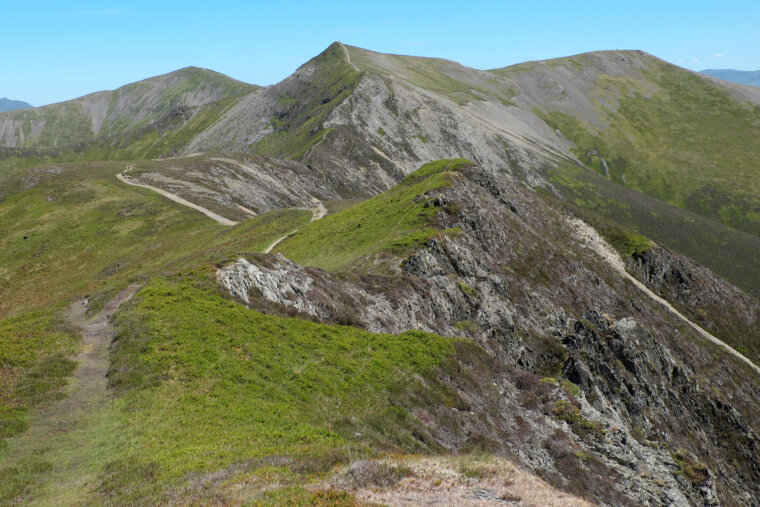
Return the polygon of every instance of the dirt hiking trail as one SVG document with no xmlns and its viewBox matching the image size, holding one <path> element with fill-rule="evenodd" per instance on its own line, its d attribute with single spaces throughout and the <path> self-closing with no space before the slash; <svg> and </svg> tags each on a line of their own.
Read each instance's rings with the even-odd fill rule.
<svg viewBox="0 0 760 507">
<path fill-rule="evenodd" d="M 109 320 L 122 304 L 134 295 L 139 286 L 134 283 L 119 293 L 92 319 L 86 320 L 87 300 L 76 301 L 67 309 L 65 317 L 72 326 L 80 331 L 82 338 L 76 358 L 77 367 L 59 399 L 39 407 L 30 416 L 30 425 L 26 432 L 8 441 L 7 462 L 2 464 L 12 466 L 33 461 L 40 463 L 41 473 L 37 474 L 24 497 L 17 499 L 22 504 L 45 505 L 66 505 L 88 503 L 86 499 L 98 485 L 98 477 L 104 467 L 113 457 L 120 433 L 107 387 L 106 373 L 109 367 L 108 351 L 115 332 Z"/>
<path fill-rule="evenodd" d="M 207 209 L 201 206 L 191 202 L 175 194 L 154 186 L 138 182 L 126 174 L 126 173 L 134 168 L 134 165 L 129 165 L 125 171 L 116 175 L 118 180 L 128 185 L 150 189 L 166 197 L 171 200 L 180 204 L 194 209 L 213 219 L 222 225 L 233 226 L 239 222 L 230 220 Z"/>
<path fill-rule="evenodd" d="M 760 367 L 729 345 L 708 332 L 690 320 L 673 307 L 670 303 L 653 292 L 644 284 L 633 276 L 625 269 L 625 265 L 619 254 L 601 237 L 595 229 L 579 219 L 570 219 L 569 224 L 575 232 L 576 236 L 584 245 L 597 253 L 603 259 L 621 276 L 629 280 L 650 298 L 663 306 L 673 315 L 680 319 L 704 338 L 716 345 L 720 346 L 729 353 L 749 366 L 760 376 Z"/>
<path fill-rule="evenodd" d="M 312 211 L 312 217 L 310 223 L 320 219 L 327 215 L 328 211 L 324 204 L 319 200 L 314 208 L 296 208 L 299 209 L 308 209 Z M 265 254 L 269 254 L 278 244 L 289 237 L 293 235 L 300 230 L 300 228 L 292 231 L 278 238 L 269 245 L 264 251 Z"/>
</svg>

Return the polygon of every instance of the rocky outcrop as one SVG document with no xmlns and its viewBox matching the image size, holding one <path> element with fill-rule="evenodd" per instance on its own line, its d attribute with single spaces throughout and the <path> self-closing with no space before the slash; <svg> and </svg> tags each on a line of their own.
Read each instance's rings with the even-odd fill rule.
<svg viewBox="0 0 760 507">
<path fill-rule="evenodd" d="M 735 287 L 708 269 L 677 253 L 655 244 L 650 250 L 641 255 L 627 259 L 627 269 L 654 291 L 669 301 L 693 321 L 720 338 L 736 343 L 738 349 L 756 363 L 760 363 L 760 353 L 757 349 L 757 343 L 760 343 L 760 302 Z"/>
<path fill-rule="evenodd" d="M 240 220 L 272 210 L 286 208 L 309 208 L 319 201 L 339 200 L 340 196 L 320 174 L 297 162 L 272 159 L 250 155 L 195 154 L 189 156 L 144 162 L 135 165 L 127 174 L 138 182 L 163 189 L 224 216 Z"/>
<path fill-rule="evenodd" d="M 428 433 L 445 449 L 464 449 L 478 439 L 493 451 L 508 453 L 552 483 L 607 504 L 681 505 L 752 504 L 760 495 L 760 439 L 758 435 L 760 379 L 732 373 L 745 368 L 673 316 L 580 243 L 565 215 L 507 176 L 472 169 L 448 188 L 434 191 L 422 197 L 438 209 L 435 222 L 441 231 L 458 229 L 458 234 L 439 234 L 396 267 L 397 275 L 379 276 L 344 273 L 339 276 L 297 265 L 280 256 L 252 256 L 220 269 L 219 281 L 244 303 L 261 310 L 361 326 L 371 330 L 399 333 L 407 329 L 427 330 L 451 336 L 467 336 L 487 353 L 485 357 L 460 366 L 457 374 L 439 374 L 458 393 L 464 412 L 417 410 L 416 415 Z"/>
</svg>

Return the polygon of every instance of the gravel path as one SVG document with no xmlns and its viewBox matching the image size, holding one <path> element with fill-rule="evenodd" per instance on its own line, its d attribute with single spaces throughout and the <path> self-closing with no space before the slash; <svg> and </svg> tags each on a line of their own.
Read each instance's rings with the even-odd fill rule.
<svg viewBox="0 0 760 507">
<path fill-rule="evenodd" d="M 328 210 L 320 200 L 315 207 L 309 208 L 312 212 L 312 217 L 310 223 L 320 219 L 327 215 Z M 286 234 L 272 242 L 265 250 L 264 253 L 267 254 L 271 252 L 278 244 L 287 238 L 295 234 L 300 229 L 296 229 Z"/>
<path fill-rule="evenodd" d="M 117 174 L 116 177 L 125 184 L 149 189 L 158 193 L 168 198 L 173 201 L 183 205 L 197 210 L 221 224 L 228 226 L 235 226 L 238 222 L 232 221 L 205 208 L 167 191 L 151 185 L 139 183 L 125 173 L 135 166 L 129 166 L 126 171 Z"/>
<path fill-rule="evenodd" d="M 595 252 L 601 257 L 619 274 L 630 281 L 649 297 L 662 305 L 673 315 L 680 319 L 707 340 L 723 348 L 729 353 L 749 366 L 760 375 L 760 368 L 745 356 L 723 341 L 719 339 L 688 319 L 665 300 L 650 290 L 647 286 L 627 272 L 623 261 L 619 255 L 598 233 L 595 229 L 578 218 L 569 220 L 570 225 L 576 233 L 576 237 L 587 247 Z"/>
</svg>

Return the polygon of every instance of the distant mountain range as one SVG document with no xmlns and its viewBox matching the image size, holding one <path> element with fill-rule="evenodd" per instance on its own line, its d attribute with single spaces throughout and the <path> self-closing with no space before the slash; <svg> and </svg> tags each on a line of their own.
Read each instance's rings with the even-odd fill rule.
<svg viewBox="0 0 760 507">
<path fill-rule="evenodd" d="M 760 90 L 674 66 L 642 51 L 601 51 L 483 71 L 440 59 L 379 53 L 335 42 L 279 83 L 265 87 L 245 84 L 210 70 L 190 67 L 61 103 L 0 114 L 0 498 L 11 504 L 242 503 L 266 504 L 459 503 L 560 503 L 533 494 L 553 487 L 573 506 L 571 494 L 602 505 L 754 505 L 760 495 Z"/>
<path fill-rule="evenodd" d="M 32 108 L 32 105 L 22 101 L 14 100 L 9 99 L 4 97 L 5 98 L 0 98 L 0 113 L 8 111 L 16 110 L 21 109 Z"/>
<path fill-rule="evenodd" d="M 280 207 L 286 194 L 290 206 L 306 207 L 312 199 L 366 198 L 388 189 L 420 164 L 446 157 L 464 157 L 487 166 L 507 159 L 520 166 L 522 177 L 536 185 L 551 185 L 573 203 L 589 209 L 697 260 L 747 290 L 760 294 L 760 219 L 760 184 L 754 175 L 760 151 L 760 129 L 750 105 L 760 104 L 760 90 L 694 74 L 640 51 L 603 51 L 485 71 L 469 68 L 447 60 L 383 54 L 335 43 L 280 83 L 263 87 L 243 83 L 210 70 L 192 67 L 58 104 L 0 114 L 0 145 L 9 153 L 94 160 L 145 160 L 221 151 L 281 159 L 300 164 L 294 173 L 283 171 L 281 163 L 267 164 L 267 173 L 290 190 L 277 192 L 278 198 L 240 203 L 258 213 Z M 294 191 L 294 179 L 284 174 L 309 174 L 308 182 L 320 181 L 317 193 Z M 666 207 L 653 214 L 652 207 Z"/>
<path fill-rule="evenodd" d="M 760 70 L 754 71 L 742 71 L 730 69 L 707 69 L 700 71 L 703 74 L 722 79 L 728 81 L 736 83 L 760 87 Z"/>
</svg>

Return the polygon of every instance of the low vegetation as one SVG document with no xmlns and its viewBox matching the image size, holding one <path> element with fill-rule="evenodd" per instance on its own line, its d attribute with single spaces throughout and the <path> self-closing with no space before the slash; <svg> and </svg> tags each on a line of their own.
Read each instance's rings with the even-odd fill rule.
<svg viewBox="0 0 760 507">
<path fill-rule="evenodd" d="M 569 206 L 579 216 L 593 225 L 625 255 L 646 249 L 645 237 L 685 255 L 706 266 L 733 284 L 757 296 L 760 292 L 760 258 L 754 253 L 760 250 L 760 238 L 751 234 L 733 229 L 717 222 L 622 186 L 586 169 L 568 165 L 549 171 L 551 180 L 564 197 L 564 203 L 547 196 L 556 206 Z M 616 229 L 628 231 L 622 235 Z"/>
<path fill-rule="evenodd" d="M 281 113 L 271 119 L 272 133 L 250 146 L 256 154 L 280 158 L 301 159 L 309 149 L 323 139 L 329 131 L 322 124 L 329 113 L 349 96 L 360 80 L 361 74 L 346 61 L 343 48 L 336 42 L 305 65 L 313 65 L 310 88 L 304 87 L 296 81 L 288 82 L 283 87 L 282 94 L 279 98 L 280 105 L 285 106 Z"/>
<path fill-rule="evenodd" d="M 113 349 L 110 383 L 120 394 L 118 404 L 129 444 L 106 470 L 100 490 L 103 500 L 123 502 L 140 498 L 166 499 L 166 486 L 189 480 L 203 482 L 208 473 L 225 469 L 253 478 L 272 473 L 282 481 L 301 481 L 325 472 L 336 463 L 367 454 L 371 448 L 418 450 L 426 448 L 413 433 L 416 422 L 402 402 L 411 387 L 418 384 L 410 379 L 437 367 L 446 357 L 455 353 L 454 340 L 418 331 L 399 335 L 373 334 L 352 327 L 320 324 L 298 319 L 263 315 L 217 295 L 212 272 L 207 266 L 172 277 L 153 280 L 137 294 L 135 301 L 117 317 L 118 332 Z M 432 383 L 426 389 L 441 390 Z"/>
<path fill-rule="evenodd" d="M 68 327 L 64 321 L 53 312 L 45 312 L 39 311 L 0 321 L 0 449 L 5 438 L 12 436 L 25 430 L 28 424 L 27 419 L 29 408 L 57 394 L 75 368 L 75 363 L 71 360 L 80 336 Z"/>
<path fill-rule="evenodd" d="M 650 66 L 643 74 L 643 80 L 657 86 L 658 91 L 650 94 L 634 93 L 638 80 L 600 76 L 597 85 L 606 94 L 613 94 L 619 104 L 615 114 L 603 112 L 606 127 L 599 131 L 568 114 L 558 111 L 538 112 L 553 129 L 558 129 L 576 144 L 575 152 L 581 161 L 612 180 L 734 228 L 756 235 L 760 235 L 760 188 L 757 177 L 756 162 L 760 156 L 760 106 L 743 104 L 735 100 L 724 91 L 692 73 L 652 59 Z"/>
<path fill-rule="evenodd" d="M 118 182 L 113 175 L 125 167 L 121 163 L 67 164 L 32 170 L 6 186 L 10 195 L 0 202 L 0 227 L 5 233 L 0 239 L 0 288 L 5 296 L 0 302 L 0 318 L 54 305 L 74 295 L 80 296 L 101 294 L 100 301 L 136 277 L 157 274 L 191 264 L 201 259 L 220 261 L 238 254 L 261 251 L 275 239 L 307 223 L 312 213 L 304 210 L 281 210 L 255 217 L 232 228 L 222 227 L 196 211 L 170 201 L 149 190 L 132 187 Z"/>
<path fill-rule="evenodd" d="M 278 246 L 276 250 L 297 263 L 314 266 L 330 271 L 338 271 L 353 267 L 362 262 L 371 263 L 377 255 L 382 253 L 397 257 L 402 257 L 437 233 L 430 223 L 438 208 L 430 206 L 424 194 L 449 185 L 452 174 L 470 166 L 472 162 L 462 159 L 434 161 L 424 165 L 418 170 L 410 174 L 398 185 L 385 193 L 312 223 Z M 369 271 L 373 266 L 369 265 L 364 268 Z"/>
<path fill-rule="evenodd" d="M 116 163 L 65 164 L 24 171 L 15 179 L 7 175 L 0 188 L 0 225 L 4 233 L 0 239 L 0 346 L 0 448 L 4 439 L 25 430 L 30 416 L 29 409 L 58 396 L 75 368 L 72 358 L 77 348 L 79 333 L 71 329 L 62 316 L 63 309 L 75 297 L 90 296 L 90 312 L 96 311 L 119 290 L 134 280 L 172 271 L 201 261 L 223 262 L 240 254 L 263 251 L 274 239 L 309 222 L 312 213 L 307 210 L 281 210 L 261 215 L 231 228 L 222 227 L 198 213 L 171 202 L 150 191 L 122 185 L 113 177 L 124 165 Z M 25 487 L 26 481 L 14 478 L 15 487 Z"/>
</svg>

